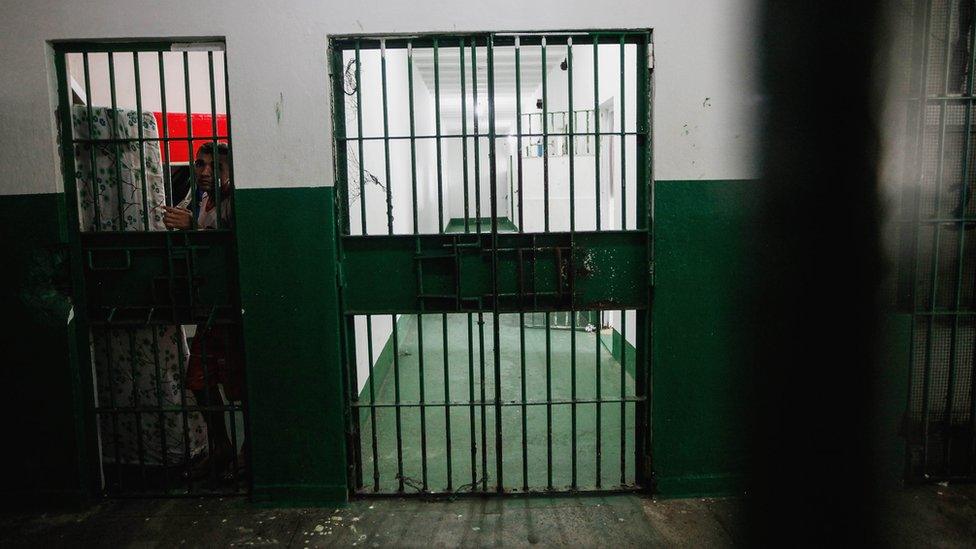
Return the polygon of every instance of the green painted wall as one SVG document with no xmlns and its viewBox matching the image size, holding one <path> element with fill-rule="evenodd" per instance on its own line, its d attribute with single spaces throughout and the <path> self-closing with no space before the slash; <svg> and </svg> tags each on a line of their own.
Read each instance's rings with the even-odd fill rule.
<svg viewBox="0 0 976 549">
<path fill-rule="evenodd" d="M 338 300 L 336 286 L 336 258 L 332 187 L 237 190 L 235 201 L 248 389 L 254 502 L 278 505 L 332 504 L 346 500 L 347 492 L 342 377 L 340 362 Z"/>
<path fill-rule="evenodd" d="M 747 451 L 749 432 L 745 414 L 750 402 L 751 372 L 750 355 L 755 327 L 749 325 L 749 298 L 756 289 L 751 274 L 753 250 L 760 235 L 756 225 L 758 183 L 747 180 L 722 181 L 657 181 L 655 201 L 655 281 L 653 310 L 652 447 L 656 486 L 659 495 L 673 497 L 732 493 L 742 488 L 748 458 Z"/>
<path fill-rule="evenodd" d="M 745 419 L 751 400 L 750 356 L 756 327 L 748 325 L 749 294 L 754 291 L 752 253 L 762 242 L 755 209 L 756 183 L 751 181 L 661 181 L 656 186 L 656 277 L 653 332 L 653 458 L 657 492 L 666 497 L 733 493 L 744 488 L 749 429 Z M 334 504 L 347 498 L 343 403 L 332 188 L 238 190 L 236 197 L 241 288 L 249 396 L 254 501 L 266 505 Z M 61 195 L 0 196 L 1 244 L 8 267 L 0 270 L 0 313 L 3 317 L 4 386 L 19 388 L 3 400 L 11 440 L 19 441 L 2 483 L 7 503 L 23 496 L 60 503 L 81 501 L 92 493 L 90 428 L 83 410 L 89 398 L 72 355 L 78 347 L 57 287 L 68 283 L 65 267 L 56 265 L 65 236 Z M 880 417 L 885 431 L 892 432 L 903 410 L 907 388 L 907 323 L 898 317 L 887 325 L 890 370 Z M 888 445 L 892 473 L 901 469 L 904 445 L 892 435 Z"/>
<path fill-rule="evenodd" d="M 5 388 L 0 408 L 4 421 L 5 463 L 0 484 L 4 506 L 42 505 L 47 506 L 75 505 L 88 499 L 91 480 L 86 442 L 86 416 L 77 412 L 87 395 L 81 395 L 78 370 L 71 361 L 76 349 L 74 323 L 68 324 L 70 303 L 64 293 L 70 284 L 65 239 L 63 195 L 56 194 L 0 196 L 0 251 L 4 264 L 0 271 L 0 343 L 0 386 Z"/>
</svg>

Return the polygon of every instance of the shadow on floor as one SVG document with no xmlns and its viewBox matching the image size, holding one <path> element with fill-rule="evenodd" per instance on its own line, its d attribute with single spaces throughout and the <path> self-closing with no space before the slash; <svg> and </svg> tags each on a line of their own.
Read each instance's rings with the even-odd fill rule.
<svg viewBox="0 0 976 549">
<path fill-rule="evenodd" d="M 652 545 L 710 547 L 735 545 L 743 542 L 742 500 L 737 498 L 660 500 L 625 495 L 602 497 L 519 498 L 493 499 L 476 498 L 431 502 L 402 499 L 357 500 L 340 509 L 256 509 L 240 498 L 196 500 L 133 500 L 105 502 L 81 513 L 11 514 L 0 516 L 0 546 L 81 546 L 132 547 L 283 545 L 291 547 L 344 546 L 387 547 L 471 546 L 529 546 L 627 547 Z M 885 532 L 891 545 L 971 546 L 976 537 L 976 486 L 923 486 L 904 489 L 895 496 L 892 516 Z"/>
</svg>

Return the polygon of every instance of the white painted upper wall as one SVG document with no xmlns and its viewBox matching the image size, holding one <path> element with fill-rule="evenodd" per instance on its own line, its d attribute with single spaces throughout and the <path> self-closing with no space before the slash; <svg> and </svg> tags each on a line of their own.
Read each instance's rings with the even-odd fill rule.
<svg viewBox="0 0 976 549">
<path fill-rule="evenodd" d="M 331 185 L 330 99 L 326 55 L 329 34 L 653 27 L 655 47 L 654 149 L 655 175 L 658 180 L 755 178 L 757 174 L 759 87 L 757 49 L 757 7 L 753 1 L 707 1 L 619 0 L 612 7 L 584 0 L 523 2 L 504 0 L 489 3 L 453 0 L 421 0 L 405 2 L 311 0 L 215 2 L 204 0 L 172 0 L 164 4 L 143 0 L 57 1 L 5 1 L 0 22 L 0 162 L 6 175 L 0 181 L 0 194 L 58 192 L 62 187 L 57 156 L 53 59 L 48 41 L 66 39 L 195 37 L 221 36 L 226 39 L 237 186 L 249 188 Z M 276 116 L 279 101 L 282 115 Z"/>
</svg>

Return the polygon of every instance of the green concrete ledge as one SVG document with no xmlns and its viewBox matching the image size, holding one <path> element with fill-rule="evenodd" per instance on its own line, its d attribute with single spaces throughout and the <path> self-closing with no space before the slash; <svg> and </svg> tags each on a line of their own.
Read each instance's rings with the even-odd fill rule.
<svg viewBox="0 0 976 549">
<path fill-rule="evenodd" d="M 747 479 L 744 475 L 732 474 L 703 474 L 656 478 L 655 496 L 667 499 L 672 499 L 694 497 L 723 497 L 741 495 L 747 490 Z"/>
<path fill-rule="evenodd" d="M 345 505 L 348 500 L 348 488 L 344 485 L 282 484 L 284 485 L 272 485 L 254 486 L 251 495 L 251 504 L 257 507 L 276 508 L 333 506 Z"/>
</svg>

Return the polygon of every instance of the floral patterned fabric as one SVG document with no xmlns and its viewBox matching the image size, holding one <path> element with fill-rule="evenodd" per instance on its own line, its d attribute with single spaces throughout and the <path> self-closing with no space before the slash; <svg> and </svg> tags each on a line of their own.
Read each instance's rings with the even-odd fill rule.
<svg viewBox="0 0 976 549">
<path fill-rule="evenodd" d="M 177 465 L 202 452 L 207 446 L 206 424 L 198 412 L 181 412 L 181 405 L 195 406 L 192 393 L 184 389 L 185 368 L 188 361 L 188 352 L 182 327 L 177 325 L 96 329 L 92 331 L 92 351 L 96 381 L 98 407 L 155 408 L 151 412 L 99 413 L 99 430 L 102 443 L 103 461 L 111 463 L 158 465 Z M 135 111 L 93 107 L 90 125 L 86 106 L 74 106 L 72 113 L 75 140 L 114 140 L 95 143 L 82 142 L 75 145 L 76 177 L 82 231 L 149 231 L 164 230 L 161 205 L 166 204 L 159 141 L 144 141 L 141 149 L 138 141 L 140 120 Z M 142 113 L 142 138 L 158 138 L 157 122 L 151 113 Z"/>
</svg>

